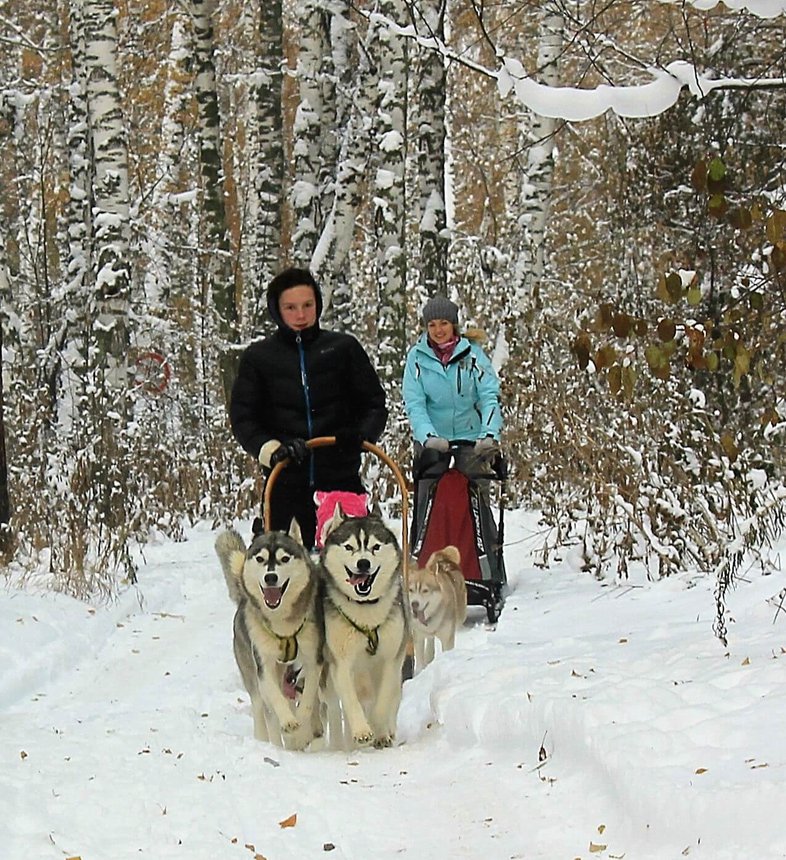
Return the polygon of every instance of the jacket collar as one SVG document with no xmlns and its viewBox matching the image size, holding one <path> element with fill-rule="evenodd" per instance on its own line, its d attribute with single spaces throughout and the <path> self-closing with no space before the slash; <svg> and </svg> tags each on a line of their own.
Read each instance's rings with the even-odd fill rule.
<svg viewBox="0 0 786 860">
<path fill-rule="evenodd" d="M 279 336 L 288 343 L 296 344 L 298 335 L 299 335 L 302 343 L 312 343 L 320 333 L 319 320 L 312 326 L 297 332 L 283 324 L 279 324 L 278 331 Z"/>
<path fill-rule="evenodd" d="M 471 344 L 465 337 L 461 336 L 446 367 L 453 364 L 469 352 Z M 427 333 L 423 333 L 415 344 L 418 351 L 428 356 L 438 363 L 441 363 L 437 355 L 428 343 Z"/>
</svg>

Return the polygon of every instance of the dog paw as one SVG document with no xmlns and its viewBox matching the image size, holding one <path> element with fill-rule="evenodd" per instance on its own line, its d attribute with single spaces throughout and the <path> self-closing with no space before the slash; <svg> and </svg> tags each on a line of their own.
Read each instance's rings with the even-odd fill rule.
<svg viewBox="0 0 786 860">
<path fill-rule="evenodd" d="M 288 749 L 297 750 L 305 750 L 313 740 L 313 735 L 310 733 L 299 731 L 301 732 L 292 733 L 287 735 L 286 746 Z"/>
<path fill-rule="evenodd" d="M 301 727 L 299 721 L 293 718 L 288 721 L 281 726 L 283 734 L 292 734 L 299 731 Z"/>
<path fill-rule="evenodd" d="M 354 741 L 357 746 L 367 746 L 373 743 L 375 739 L 373 733 L 369 730 L 364 732 L 360 732 L 352 736 Z"/>
<path fill-rule="evenodd" d="M 391 747 L 393 745 L 394 739 L 392 735 L 381 735 L 383 736 L 376 737 L 373 744 L 375 748 L 379 749 Z"/>
</svg>

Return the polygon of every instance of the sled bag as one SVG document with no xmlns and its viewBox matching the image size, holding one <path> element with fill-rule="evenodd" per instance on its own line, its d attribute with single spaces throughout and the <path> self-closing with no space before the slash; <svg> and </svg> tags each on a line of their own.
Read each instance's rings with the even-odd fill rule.
<svg viewBox="0 0 786 860">
<path fill-rule="evenodd" d="M 467 580 L 488 580 L 492 577 L 481 525 L 480 493 L 471 491 L 470 480 L 457 469 L 449 469 L 431 486 L 424 517 L 425 526 L 421 528 L 414 554 L 419 564 L 425 564 L 432 553 L 449 545 L 454 545 L 460 550 L 462 573 Z"/>
</svg>

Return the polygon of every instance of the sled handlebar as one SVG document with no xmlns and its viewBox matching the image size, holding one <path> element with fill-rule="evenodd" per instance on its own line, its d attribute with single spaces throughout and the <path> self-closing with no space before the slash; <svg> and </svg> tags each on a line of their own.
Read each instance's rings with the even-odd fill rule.
<svg viewBox="0 0 786 860">
<path fill-rule="evenodd" d="M 449 441 L 448 451 L 441 451 L 423 446 L 413 467 L 413 478 L 416 480 L 429 477 L 428 470 L 438 464 L 445 464 L 451 456 L 456 454 L 463 449 L 474 447 L 476 440 L 455 439 Z M 479 479 L 504 481 L 508 478 L 507 461 L 501 450 L 497 450 L 496 455 L 487 462 L 492 472 L 481 472 L 477 473 L 463 472 L 471 480 Z"/>
<path fill-rule="evenodd" d="M 390 456 L 375 444 L 365 440 L 362 443 L 362 450 L 373 454 L 385 463 L 392 472 L 401 493 L 402 503 L 402 521 L 401 536 L 403 567 L 406 581 L 409 559 L 408 532 L 408 495 L 406 481 L 400 469 Z M 270 504 L 273 487 L 280 473 L 289 463 L 291 459 L 285 459 L 275 464 L 270 473 L 265 484 L 264 493 L 263 514 L 265 531 L 269 531 L 271 524 L 271 508 Z M 336 444 L 336 436 L 323 436 L 309 439 L 305 442 L 309 449 L 332 446 Z"/>
</svg>

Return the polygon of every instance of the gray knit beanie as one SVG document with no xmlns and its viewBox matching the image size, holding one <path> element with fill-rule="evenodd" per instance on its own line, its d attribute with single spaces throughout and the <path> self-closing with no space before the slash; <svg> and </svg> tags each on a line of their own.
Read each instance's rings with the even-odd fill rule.
<svg viewBox="0 0 786 860">
<path fill-rule="evenodd" d="M 431 321 L 440 319 L 450 321 L 454 326 L 458 325 L 458 306 L 445 297 L 440 295 L 435 295 L 427 301 L 423 309 L 422 314 L 423 323 L 427 325 Z"/>
</svg>

